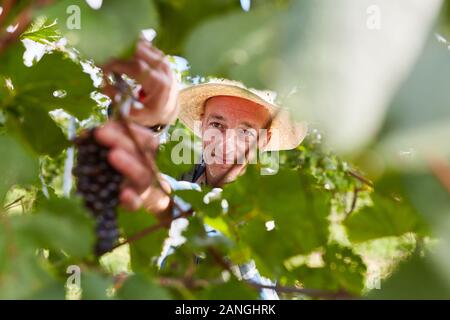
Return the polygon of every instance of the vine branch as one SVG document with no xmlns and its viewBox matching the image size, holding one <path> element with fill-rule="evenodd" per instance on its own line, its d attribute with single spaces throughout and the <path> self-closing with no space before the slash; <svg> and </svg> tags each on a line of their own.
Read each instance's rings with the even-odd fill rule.
<svg viewBox="0 0 450 320">
<path fill-rule="evenodd" d="M 366 185 L 372 188 L 374 187 L 373 182 L 363 176 L 359 173 L 353 170 L 348 170 L 347 173 L 361 182 Z"/>
</svg>

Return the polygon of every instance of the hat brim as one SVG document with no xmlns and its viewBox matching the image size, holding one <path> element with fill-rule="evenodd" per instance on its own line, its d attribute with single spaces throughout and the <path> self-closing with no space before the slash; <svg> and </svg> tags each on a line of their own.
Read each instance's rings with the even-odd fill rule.
<svg viewBox="0 0 450 320">
<path fill-rule="evenodd" d="M 289 112 L 267 101 L 248 90 L 235 85 L 212 83 L 206 83 L 188 87 L 181 90 L 179 96 L 180 110 L 179 119 L 198 136 L 202 135 L 199 128 L 195 126 L 196 121 L 200 121 L 204 108 L 205 102 L 210 98 L 216 96 L 233 96 L 249 100 L 259 104 L 266 108 L 273 118 L 271 126 L 271 138 L 263 150 L 268 151 L 288 150 L 296 148 L 303 140 L 307 133 L 307 124 L 304 122 L 294 122 Z"/>
</svg>

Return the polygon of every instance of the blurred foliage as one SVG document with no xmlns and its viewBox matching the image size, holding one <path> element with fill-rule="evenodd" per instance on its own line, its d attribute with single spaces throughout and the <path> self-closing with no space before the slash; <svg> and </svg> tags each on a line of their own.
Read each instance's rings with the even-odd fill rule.
<svg viewBox="0 0 450 320">
<path fill-rule="evenodd" d="M 58 26 L 64 34 L 70 44 L 76 46 L 84 57 L 91 59 L 100 64 L 105 63 L 111 57 L 118 57 L 126 55 L 135 44 L 139 37 L 140 31 L 144 29 L 156 28 L 158 16 L 152 1 L 142 0 L 135 0 L 132 6 L 123 1 L 117 0 L 109 0 L 102 4 L 101 10 L 96 10 L 83 1 L 62 0 L 53 5 L 41 10 L 35 14 L 39 17 L 44 16 L 52 20 L 57 20 Z"/>
<path fill-rule="evenodd" d="M 280 285 L 298 288 L 299 292 L 279 294 L 284 299 L 310 299 L 301 289 L 313 289 L 368 298 L 448 298 L 450 283 L 449 232 L 450 201 L 448 179 L 450 174 L 448 138 L 450 120 L 448 111 L 449 37 L 450 13 L 448 1 L 439 11 L 441 0 L 401 2 L 412 10 L 394 9 L 388 1 L 343 1 L 330 9 L 327 1 L 252 1 L 250 11 L 244 12 L 237 1 L 140 0 L 132 2 L 106 0 L 98 10 L 84 2 L 64 0 L 35 11 L 33 24 L 0 55 L 0 172 L 0 298 L 51 299 L 77 298 L 88 299 L 258 299 L 258 289 L 244 281 L 236 266 L 253 261 L 261 274 Z M 206 187 L 202 192 L 184 190 L 175 194 L 195 207 L 195 215 L 172 222 L 185 227 L 178 237 L 160 225 L 158 220 L 146 212 L 120 212 L 121 241 L 132 240 L 99 259 L 92 252 L 94 240 L 93 221 L 74 194 L 64 195 L 64 183 L 70 183 L 71 147 L 69 133 L 104 122 L 108 100 L 99 94 L 102 74 L 94 65 L 130 55 L 142 29 L 156 30 L 156 45 L 168 53 L 187 58 L 190 70 L 177 75 L 188 84 L 206 82 L 210 76 L 224 76 L 243 81 L 248 85 L 278 90 L 278 102 L 291 106 L 295 116 L 304 117 L 313 124 L 305 141 L 295 150 L 280 152 L 278 174 L 262 175 L 268 164 L 249 165 L 245 174 L 218 194 Z M 171 153 L 180 154 L 180 146 L 189 150 L 191 160 L 198 159 L 197 140 L 179 123 L 170 130 L 183 129 L 184 138 L 174 137 L 160 147 L 157 162 L 162 171 L 176 178 L 193 167 L 189 164 L 171 162 Z M 366 29 L 367 6 L 378 5 L 386 24 L 378 34 Z M 81 269 L 81 292 L 71 290 L 67 267 L 76 265 Z M 157 268 L 161 252 L 172 248 L 177 248 Z M 7 24 L 24 8 L 17 5 L 7 18 Z M 80 29 L 69 27 L 76 22 L 76 7 L 80 8 Z M 397 33 L 389 32 L 401 22 L 403 27 Z M 24 59 L 32 54 L 31 65 L 24 65 Z M 220 232 L 209 237 L 209 226 Z M 147 234 L 135 239 L 136 234 L 147 230 Z M 342 152 L 342 141 L 350 146 Z"/>
</svg>

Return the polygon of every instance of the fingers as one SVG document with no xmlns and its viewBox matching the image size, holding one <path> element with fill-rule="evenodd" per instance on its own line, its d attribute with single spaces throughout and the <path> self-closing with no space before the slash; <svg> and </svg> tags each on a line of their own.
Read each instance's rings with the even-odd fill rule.
<svg viewBox="0 0 450 320">
<path fill-rule="evenodd" d="M 164 85 L 163 78 L 160 72 L 159 72 L 155 70 L 150 70 L 146 78 L 141 82 L 142 88 L 144 90 L 145 94 L 145 99 L 141 102 L 145 105 L 149 104 L 147 102 L 152 100 L 154 96 L 158 95 L 161 90 L 164 89 Z"/>
<path fill-rule="evenodd" d="M 154 104 L 152 103 L 156 96 L 159 101 L 160 92 L 162 92 L 164 97 L 167 97 L 167 92 L 172 84 L 172 72 L 169 64 L 162 54 L 154 52 L 155 49 L 140 44 L 134 59 L 130 61 L 121 61 L 117 60 L 112 62 L 104 67 L 105 72 L 114 72 L 120 74 L 125 74 L 139 82 L 141 84 L 146 96 L 144 101 L 142 101 L 144 105 L 151 104 L 155 108 Z M 109 89 L 110 93 L 108 96 L 112 97 L 113 91 Z"/>
<path fill-rule="evenodd" d="M 96 130 L 94 134 L 98 142 L 106 146 L 110 147 L 110 151 L 108 155 L 108 160 L 113 167 L 117 170 L 128 180 L 132 187 L 138 192 L 146 189 L 150 184 L 152 180 L 152 174 L 148 166 L 148 157 L 143 159 L 142 154 L 138 152 L 133 140 L 128 135 L 123 126 L 115 122 L 109 122 L 104 126 Z M 133 132 L 136 138 L 138 145 L 145 151 L 147 156 L 149 151 L 153 157 L 157 150 L 159 141 L 149 130 L 134 124 L 130 124 L 130 128 Z"/>
<path fill-rule="evenodd" d="M 118 60 L 114 60 L 104 66 L 103 69 L 107 72 L 113 72 L 126 74 L 131 77 L 139 81 L 145 79 L 144 75 L 151 70 L 162 70 L 163 72 L 168 74 L 170 70 L 170 65 L 162 52 L 143 41 L 139 42 L 133 59 L 126 61 Z"/>
<path fill-rule="evenodd" d="M 136 81 L 141 82 L 146 78 L 148 72 L 149 72 L 150 68 L 146 62 L 138 59 L 132 59 L 134 60 L 126 61 L 116 60 L 110 63 L 104 67 L 105 72 L 113 72 L 119 74 L 125 74 L 131 78 L 135 79 Z"/>
<path fill-rule="evenodd" d="M 161 69 L 165 71 L 169 70 L 170 66 L 164 54 L 159 50 L 152 46 L 147 42 L 142 41 L 138 43 L 137 49 L 135 53 L 135 57 L 139 60 L 145 61 L 151 68 L 156 69 Z"/>
<path fill-rule="evenodd" d="M 137 159 L 136 157 L 122 149 L 112 149 L 108 155 L 108 159 L 110 164 L 124 176 L 128 179 L 131 184 L 136 187 L 138 191 L 143 192 L 151 184 L 152 178 L 151 174 L 146 165 Z"/>
<path fill-rule="evenodd" d="M 135 55 L 137 59 L 144 61 L 151 67 L 147 75 L 141 84 L 146 94 L 146 98 L 143 102 L 145 105 L 149 102 L 153 102 L 155 96 L 159 95 L 156 100 L 161 100 L 162 96 L 166 99 L 172 82 L 172 74 L 169 63 L 162 52 L 156 48 L 151 46 L 149 42 L 141 41 L 139 44 Z M 158 106 L 152 106 L 155 108 Z"/>
<path fill-rule="evenodd" d="M 138 150 L 137 150 L 133 140 L 128 135 L 125 131 L 125 128 L 117 122 L 109 122 L 102 127 L 98 128 L 95 132 L 96 139 L 102 144 L 113 149 L 115 148 L 122 149 L 130 153 L 138 154 Z M 130 128 L 134 134 L 140 147 L 145 151 L 155 153 L 158 148 L 159 142 L 158 138 L 153 135 L 149 130 L 135 124 L 130 124 Z"/>
<path fill-rule="evenodd" d="M 137 46 L 137 49 L 131 61 L 123 61 L 117 60 L 107 64 L 104 68 L 104 72 L 114 72 L 120 74 L 125 74 L 139 83 L 145 96 L 139 102 L 146 108 L 132 108 L 129 114 L 130 118 L 135 119 L 139 122 L 148 125 L 164 124 L 173 121 L 177 113 L 177 81 L 171 69 L 170 64 L 163 52 L 153 46 L 147 41 L 140 41 Z M 108 87 L 105 88 L 105 93 L 113 99 L 118 91 Z"/>
<path fill-rule="evenodd" d="M 135 211 L 141 208 L 143 204 L 143 200 L 142 199 L 135 190 L 129 187 L 125 187 L 121 192 L 119 198 L 121 204 L 126 210 L 131 211 Z"/>
<path fill-rule="evenodd" d="M 163 62 L 164 56 L 165 55 L 160 55 L 159 53 L 154 50 L 152 50 L 152 47 L 148 44 L 144 42 L 139 42 L 137 46 L 137 48 L 135 52 L 135 57 L 144 61 L 150 66 L 153 68 L 158 68 L 161 63 Z"/>
</svg>

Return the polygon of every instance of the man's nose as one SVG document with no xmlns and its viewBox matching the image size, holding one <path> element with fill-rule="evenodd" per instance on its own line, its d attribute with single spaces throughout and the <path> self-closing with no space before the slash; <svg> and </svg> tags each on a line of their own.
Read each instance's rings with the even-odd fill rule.
<svg viewBox="0 0 450 320">
<path fill-rule="evenodd" d="M 223 157 L 228 161 L 234 161 L 234 160 L 236 156 L 236 148 L 237 150 L 236 142 L 237 144 L 236 138 L 236 134 L 234 130 L 227 130 L 223 144 Z"/>
</svg>

